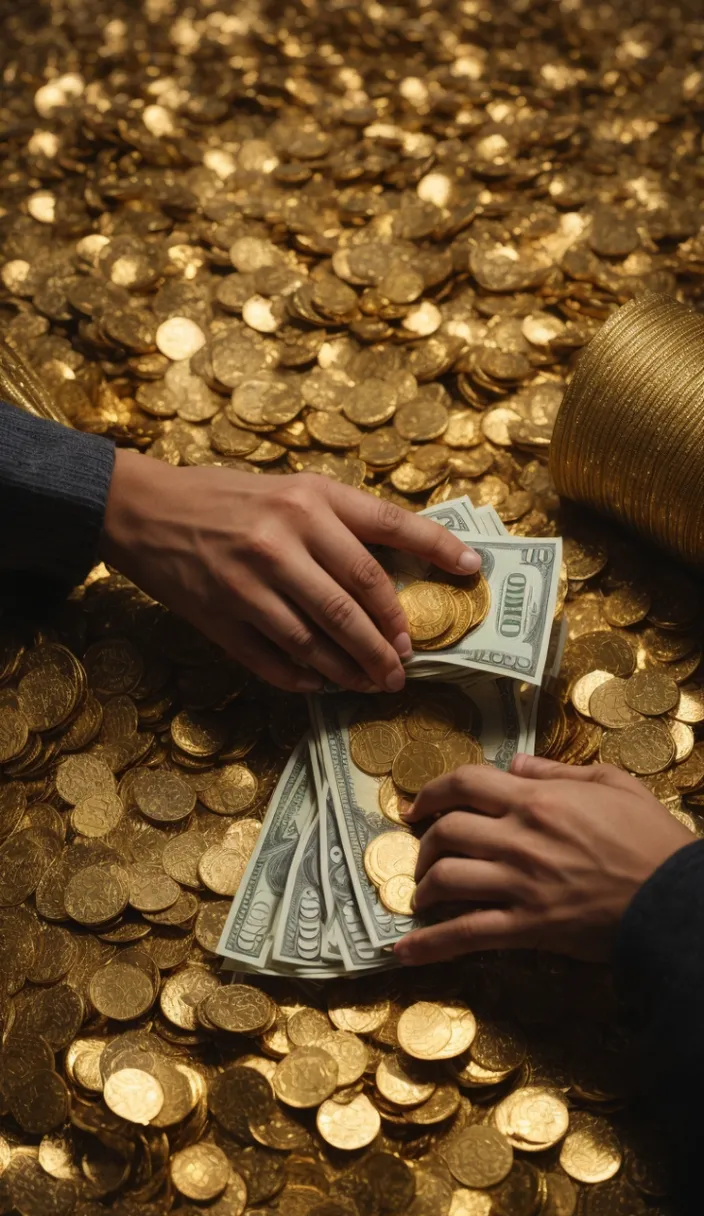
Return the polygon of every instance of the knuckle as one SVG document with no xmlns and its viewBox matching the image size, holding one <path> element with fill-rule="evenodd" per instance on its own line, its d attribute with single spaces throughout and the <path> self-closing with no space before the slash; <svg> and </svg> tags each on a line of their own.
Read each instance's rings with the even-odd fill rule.
<svg viewBox="0 0 704 1216">
<path fill-rule="evenodd" d="M 250 553 L 256 559 L 270 563 L 278 562 L 280 555 L 279 541 L 273 532 L 264 526 L 256 529 L 250 534 L 248 542 Z"/>
<path fill-rule="evenodd" d="M 347 594 L 340 592 L 335 594 L 324 603 L 321 609 L 323 617 L 328 624 L 339 629 L 344 629 L 354 611 L 354 602 Z"/>
<path fill-rule="evenodd" d="M 364 554 L 354 564 L 351 571 L 351 578 L 354 585 L 363 591 L 371 591 L 376 589 L 386 577 L 380 565 L 370 554 Z"/>
<path fill-rule="evenodd" d="M 466 794 L 466 785 L 467 779 L 471 770 L 468 765 L 463 765 L 450 774 L 448 781 L 448 794 L 453 801 L 459 802 L 465 798 Z"/>
<path fill-rule="evenodd" d="M 385 500 L 381 500 L 378 505 L 377 514 L 377 522 L 379 530 L 390 535 L 397 534 L 403 523 L 404 512 L 398 505 Z"/>
<path fill-rule="evenodd" d="M 286 636 L 286 643 L 289 649 L 300 655 L 309 657 L 315 651 L 317 644 L 317 640 L 311 630 L 302 622 L 295 622 L 288 630 Z"/>
<path fill-rule="evenodd" d="M 549 791 L 538 790 L 532 793 L 525 807 L 524 814 L 526 821 L 539 827 L 551 822 L 554 817 L 554 799 Z"/>
<path fill-rule="evenodd" d="M 453 871 L 453 866 L 450 858 L 440 858 L 431 869 L 428 876 L 434 893 L 441 894 L 445 893 L 452 887 Z"/>
<path fill-rule="evenodd" d="M 437 844 L 441 851 L 445 849 L 453 847 L 457 839 L 459 824 L 459 816 L 455 813 L 451 813 L 444 816 L 436 822 L 432 830 Z"/>
</svg>

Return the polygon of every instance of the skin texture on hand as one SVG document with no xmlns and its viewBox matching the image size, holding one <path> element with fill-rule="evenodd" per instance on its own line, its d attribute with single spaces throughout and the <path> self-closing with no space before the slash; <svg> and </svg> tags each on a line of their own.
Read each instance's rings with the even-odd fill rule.
<svg viewBox="0 0 704 1216">
<path fill-rule="evenodd" d="M 416 873 L 416 909 L 442 914 L 442 904 L 469 904 L 469 910 L 456 917 L 410 933 L 394 948 L 399 961 L 412 965 L 444 960 L 477 950 L 533 947 L 592 961 L 608 960 L 621 917 L 638 889 L 669 856 L 695 840 L 689 830 L 675 818 L 634 778 L 609 764 L 577 767 L 519 754 L 509 774 L 487 766 L 465 766 L 426 785 L 405 818 L 411 824 L 431 823 L 421 841 Z"/>
<path fill-rule="evenodd" d="M 254 475 L 217 467 L 176 468 L 129 451 L 118 450 L 106 511 L 101 556 L 150 595 L 190 622 L 261 678 L 283 689 L 310 693 L 321 686 L 324 678 L 350 689 L 399 691 L 406 679 L 401 661 L 412 653 L 407 621 L 387 575 L 364 546 L 379 543 L 415 554 L 450 572 L 471 573 L 479 569 L 480 557 L 441 526 L 372 495 L 315 475 Z"/>
</svg>

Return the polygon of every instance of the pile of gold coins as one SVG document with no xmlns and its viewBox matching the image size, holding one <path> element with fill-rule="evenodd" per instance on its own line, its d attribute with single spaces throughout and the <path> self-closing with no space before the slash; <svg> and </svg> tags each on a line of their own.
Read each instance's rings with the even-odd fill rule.
<svg viewBox="0 0 704 1216">
<path fill-rule="evenodd" d="M 487 579 L 480 573 L 475 576 L 456 580 L 456 586 L 442 580 L 417 580 L 402 588 L 398 597 L 405 611 L 409 625 L 409 633 L 414 649 L 421 651 L 434 651 L 444 649 L 454 645 L 483 622 L 489 612 L 491 596 Z"/>
<path fill-rule="evenodd" d="M 44 380 L 43 410 L 175 465 L 220 465 L 250 474 L 316 471 L 413 509 L 467 494 L 475 505 L 491 504 L 513 534 L 565 536 L 565 570 L 558 603 L 570 630 L 560 681 L 541 701 L 537 750 L 574 765 L 604 758 L 633 772 L 698 836 L 704 821 L 704 689 L 701 594 L 685 573 L 581 512 L 562 511 L 547 465 L 554 422 L 578 354 L 620 306 L 649 291 L 699 303 L 703 283 L 700 24 L 675 5 L 652 18 L 649 6 L 471 0 L 387 5 L 159 0 L 29 0 L 3 22 L 3 196 L 0 217 L 0 334 Z M 5 620 L 0 638 L 0 1211 L 28 1216 L 196 1216 L 575 1216 L 667 1216 L 657 1137 L 629 1101 L 628 1052 L 607 970 L 530 953 L 472 956 L 458 964 L 321 985 L 266 976 L 221 976 L 216 943 L 279 774 L 308 722 L 304 703 L 264 689 L 115 573 L 99 567 L 56 619 L 35 628 Z M 380 807 L 392 822 L 434 768 L 482 759 L 475 732 L 456 719 L 429 738 L 400 701 L 379 732 L 377 709 L 354 727 L 355 762 L 381 777 Z M 438 632 L 414 644 L 444 645 L 467 609 L 454 587 L 433 595 Z M 694 551 L 683 513 L 666 537 L 667 503 L 650 506 L 666 542 Z M 381 847 L 367 865 L 381 892 L 394 876 Z M 429 714 L 447 717 L 451 688 Z"/>
</svg>

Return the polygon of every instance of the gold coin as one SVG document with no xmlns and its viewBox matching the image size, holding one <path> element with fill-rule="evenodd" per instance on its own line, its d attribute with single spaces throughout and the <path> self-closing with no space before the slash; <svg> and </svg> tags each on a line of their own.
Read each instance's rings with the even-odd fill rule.
<svg viewBox="0 0 704 1216">
<path fill-rule="evenodd" d="M 377 1088 L 384 1098 L 395 1105 L 412 1107 L 428 1100 L 435 1091 L 436 1081 L 425 1075 L 421 1066 L 396 1054 L 383 1057 L 375 1072 L 375 1080 Z"/>
<path fill-rule="evenodd" d="M 364 857 L 364 864 L 368 876 L 375 885 L 379 886 L 395 875 L 405 874 L 410 876 L 414 875 L 419 849 L 419 841 L 407 831 L 391 831 L 382 833 L 373 839 L 367 847 Z"/>
<path fill-rule="evenodd" d="M 131 793 L 140 811 L 149 819 L 157 823 L 165 823 L 178 822 L 187 817 L 195 809 L 196 795 L 177 773 L 162 771 L 154 771 L 145 768 L 137 770 L 132 777 L 130 787 Z"/>
<path fill-rule="evenodd" d="M 176 1189 L 187 1198 L 200 1202 L 205 1202 L 214 1199 L 224 1191 L 230 1177 L 230 1164 L 226 1155 L 216 1144 L 202 1142 L 190 1146 L 175 1153 L 171 1159 L 170 1166 L 171 1179 Z"/>
<path fill-rule="evenodd" d="M 348 1032 L 335 1030 L 330 1027 L 325 1035 L 321 1036 L 315 1044 L 323 1048 L 336 1062 L 338 1066 L 338 1087 L 352 1085 L 359 1080 L 367 1069 L 370 1057 L 369 1047 L 355 1035 Z"/>
<path fill-rule="evenodd" d="M 358 1094 L 350 1102 L 342 1104 L 332 1099 L 323 1101 L 318 1110 L 316 1117 L 316 1126 L 324 1141 L 335 1148 L 348 1151 L 358 1150 L 370 1144 L 380 1132 L 381 1120 L 379 1113 L 365 1094 Z"/>
<path fill-rule="evenodd" d="M 569 1124 L 569 1112 L 562 1096 L 540 1086 L 526 1086 L 515 1091 L 500 1102 L 493 1112 L 496 1126 L 514 1147 L 527 1151 L 540 1151 L 553 1146 L 564 1136 Z"/>
<path fill-rule="evenodd" d="M 333 1033 L 330 1022 L 326 1015 L 317 1009 L 305 1008 L 298 1010 L 289 1017 L 287 1023 L 287 1034 L 292 1046 L 305 1046 L 322 1045 L 322 1039 Z"/>
<path fill-rule="evenodd" d="M 243 984 L 232 984 L 218 988 L 207 996 L 203 1002 L 203 1007 L 209 1021 L 224 1030 L 236 1033 L 249 1034 L 261 1034 L 273 1024 L 276 1013 L 276 1005 L 266 994 L 249 985 Z"/>
<path fill-rule="evenodd" d="M 437 1052 L 434 1058 L 439 1059 L 452 1059 L 466 1052 L 476 1036 L 477 1026 L 473 1012 L 460 1002 L 443 1002 L 441 1009 L 451 1019 L 451 1036 L 449 1042 Z"/>
<path fill-rule="evenodd" d="M 453 707 L 439 698 L 428 698 L 421 695 L 420 699 L 414 701 L 405 719 L 405 726 L 409 736 L 413 739 L 425 742 L 439 742 L 449 736 L 455 726 L 455 715 Z"/>
<path fill-rule="evenodd" d="M 455 607 L 451 588 L 443 584 L 419 581 L 411 584 L 399 592 L 398 598 L 408 620 L 411 642 L 421 642 L 434 639 L 448 630 L 455 617 Z"/>
<path fill-rule="evenodd" d="M 8 1103 L 12 1116 L 24 1131 L 36 1135 L 44 1135 L 65 1123 L 69 1110 L 69 1095 L 64 1079 L 50 1068 L 28 1069 L 19 1085 L 12 1088 L 8 1096 Z"/>
<path fill-rule="evenodd" d="M 678 702 L 671 712 L 673 717 L 682 722 L 694 724 L 704 721 L 704 686 L 692 683 L 680 685 L 680 693 Z"/>
<path fill-rule="evenodd" d="M 389 772 L 396 756 L 403 745 L 403 738 L 393 723 L 384 721 L 375 721 L 361 725 L 350 739 L 350 753 L 355 764 L 363 771 L 371 775 L 383 775 Z"/>
<path fill-rule="evenodd" d="M 259 781 L 253 772 L 244 764 L 232 763 L 220 768 L 213 782 L 206 784 L 199 794 L 199 799 L 209 810 L 222 815 L 235 815 L 247 810 L 255 802 L 259 786 Z"/>
<path fill-rule="evenodd" d="M 640 713 L 651 716 L 661 715 L 671 710 L 678 704 L 680 692 L 675 681 L 662 672 L 651 670 L 637 671 L 627 682 L 624 693 L 627 705 Z"/>
<path fill-rule="evenodd" d="M 103 1090 L 103 1097 L 106 1104 L 113 1113 L 133 1123 L 147 1125 L 158 1115 L 164 1103 L 164 1093 L 159 1081 L 148 1072 L 137 1068 L 123 1068 L 112 1073 L 106 1081 Z"/>
<path fill-rule="evenodd" d="M 454 617 L 447 630 L 429 642 L 416 642 L 417 649 L 424 651 L 435 651 L 449 648 L 455 645 L 474 625 L 479 623 L 474 616 L 474 605 L 471 595 L 462 589 L 454 587 L 449 587 L 454 613 Z"/>
<path fill-rule="evenodd" d="M 467 1128 L 449 1141 L 444 1150 L 443 1156 L 454 1178 L 465 1186 L 480 1189 L 499 1184 L 509 1173 L 513 1164 L 513 1149 L 507 1138 L 497 1129 L 487 1126 L 474 1125 Z"/>
<path fill-rule="evenodd" d="M 116 961 L 97 968 L 90 981 L 89 992 L 91 1002 L 100 1013 L 117 1021 L 127 1021 L 138 1017 L 150 1008 L 155 998 L 156 993 L 149 977 L 137 966 Z"/>
<path fill-rule="evenodd" d="M 413 915 L 416 885 L 415 881 L 411 876 L 402 873 L 393 876 L 382 882 L 379 887 L 379 897 L 384 907 L 395 915 L 404 916 L 409 916 Z"/>
<path fill-rule="evenodd" d="M 76 922 L 87 926 L 104 924 L 122 913 L 127 906 L 130 890 L 128 872 L 117 865 L 96 865 L 83 868 L 73 875 L 67 884 L 64 896 L 64 902 L 67 914 Z"/>
<path fill-rule="evenodd" d="M 405 797 L 397 788 L 391 776 L 387 776 L 380 786 L 378 798 L 380 808 L 385 817 L 392 822 L 399 824 L 404 824 L 403 814 L 411 809 L 412 801 Z"/>
<path fill-rule="evenodd" d="M 484 1191 L 462 1187 L 454 1190 L 448 1216 L 491 1216 L 492 1206 L 492 1195 Z"/>
<path fill-rule="evenodd" d="M 111 795 L 96 794 L 85 798 L 75 806 L 71 814 L 71 822 L 75 832 L 87 837 L 104 837 L 116 827 L 122 818 L 124 811 L 123 803 L 116 793 Z"/>
<path fill-rule="evenodd" d="M 395 756 L 392 767 L 392 774 L 395 784 L 406 793 L 416 794 L 430 781 L 444 773 L 445 769 L 445 758 L 439 746 L 433 743 L 412 742 L 403 747 Z"/>
<path fill-rule="evenodd" d="M 214 844 L 203 853 L 198 862 L 198 874 L 202 883 L 211 891 L 222 896 L 234 896 L 246 871 L 247 859 L 239 850 L 226 848 L 220 844 Z"/>
<path fill-rule="evenodd" d="M 173 1024 L 183 1030 L 194 1031 L 198 1028 L 197 1008 L 202 1001 L 215 990 L 220 988 L 220 981 L 215 975 L 201 967 L 189 966 L 168 978 L 163 985 L 160 996 L 160 1005 L 162 1013 Z"/>
<path fill-rule="evenodd" d="M 113 796 L 115 792 L 115 779 L 107 764 L 102 760 L 87 754 L 69 756 L 57 766 L 55 782 L 57 791 L 66 802 L 76 805 L 86 798 L 95 795 Z"/>
<path fill-rule="evenodd" d="M 575 680 L 570 689 L 570 699 L 575 709 L 585 717 L 591 716 L 590 707 L 590 699 L 595 690 L 608 681 L 613 679 L 610 673 L 602 670 L 594 670 L 586 673 Z"/>
<path fill-rule="evenodd" d="M 673 762 L 675 754 L 675 746 L 673 738 L 665 726 L 658 722 L 642 722 L 626 728 L 620 732 L 620 740 L 618 748 L 618 754 L 623 767 L 636 774 L 651 774 L 663 771 Z"/>
<path fill-rule="evenodd" d="M 332 988 L 328 996 L 328 1013 L 331 1021 L 338 1029 L 352 1033 L 370 1035 L 381 1029 L 389 1017 L 391 1006 L 389 1000 L 366 1002 L 355 1001 L 347 983 L 343 985 Z"/>
<path fill-rule="evenodd" d="M 622 1163 L 622 1154 L 619 1142 L 612 1128 L 605 1119 L 582 1112 L 577 1112 L 571 1117 L 569 1130 L 560 1150 L 560 1165 L 570 1177 L 579 1182 L 593 1184 L 606 1181 L 617 1173 Z"/>
<path fill-rule="evenodd" d="M 639 721 L 643 721 L 643 716 L 629 705 L 626 699 L 626 692 L 628 681 L 610 676 L 594 690 L 589 701 L 589 716 L 602 726 L 609 729 L 622 729 Z"/>
<path fill-rule="evenodd" d="M 672 719 L 667 722 L 669 731 L 673 738 L 675 745 L 675 764 L 680 764 L 686 760 L 692 753 L 694 746 L 694 732 L 692 727 L 685 723 Z"/>
<path fill-rule="evenodd" d="M 463 765 L 473 765 L 482 764 L 484 759 L 483 751 L 480 742 L 472 735 L 466 732 L 458 731 L 453 731 L 449 736 L 441 741 L 438 745 L 444 757 L 446 772 L 452 772 Z"/>
<path fill-rule="evenodd" d="M 692 752 L 689 757 L 673 769 L 671 775 L 673 784 L 676 790 L 686 794 L 697 790 L 704 782 L 704 744 L 697 742 L 694 746 Z"/>
<path fill-rule="evenodd" d="M 333 1093 L 337 1085 L 339 1072 L 337 1063 L 330 1054 L 320 1047 L 301 1047 L 293 1050 L 278 1064 L 272 1083 L 276 1096 L 287 1105 L 302 1109 L 318 1106 Z"/>
<path fill-rule="evenodd" d="M 415 1058 L 428 1060 L 438 1058 L 443 1049 L 449 1044 L 452 1037 L 452 1019 L 440 1006 L 427 1001 L 420 1001 L 411 1005 L 402 1013 L 397 1026 L 398 1041 L 402 1049 L 409 1055 Z"/>
</svg>

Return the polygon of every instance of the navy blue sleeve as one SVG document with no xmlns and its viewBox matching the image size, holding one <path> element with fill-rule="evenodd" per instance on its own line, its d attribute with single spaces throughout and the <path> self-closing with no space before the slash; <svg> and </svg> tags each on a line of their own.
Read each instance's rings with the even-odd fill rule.
<svg viewBox="0 0 704 1216">
<path fill-rule="evenodd" d="M 634 897 L 621 923 L 615 958 L 617 981 L 638 1041 L 641 1065 L 639 1073 L 648 1107 L 655 1115 L 671 1166 L 673 1191 L 678 1203 L 677 1212 L 701 1216 L 704 1206 L 701 1191 L 701 1169 L 704 1158 L 704 1116 L 701 1099 L 704 1083 L 704 841 L 698 841 L 678 851 L 652 875 Z"/>
<path fill-rule="evenodd" d="M 11 404 L 0 402 L 0 517 L 3 523 L 0 545 L 0 571 L 38 575 L 69 588 L 82 581 L 96 560 L 114 462 L 114 445 L 104 438 L 83 433 L 31 415 Z"/>
</svg>

